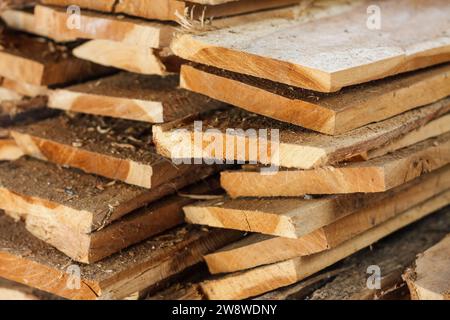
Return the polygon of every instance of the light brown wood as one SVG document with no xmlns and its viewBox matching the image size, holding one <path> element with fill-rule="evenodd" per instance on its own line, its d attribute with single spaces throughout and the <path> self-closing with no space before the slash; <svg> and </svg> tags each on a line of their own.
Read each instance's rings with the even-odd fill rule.
<svg viewBox="0 0 450 320">
<path fill-rule="evenodd" d="M 259 171 L 229 171 L 221 173 L 221 185 L 232 198 L 241 197 L 270 197 L 281 196 L 285 197 L 300 196 L 307 194 L 335 194 L 365 192 L 369 193 L 386 191 L 413 179 L 423 174 L 437 169 L 450 163 L 450 134 L 446 133 L 440 136 L 426 140 L 386 155 L 366 161 L 351 162 L 336 166 L 331 166 L 310 170 L 283 170 L 266 176 Z"/>
<path fill-rule="evenodd" d="M 450 10 L 448 2 L 444 0 L 419 0 L 412 7 L 408 0 L 394 1 L 384 1 L 377 2 L 382 17 L 380 29 L 376 29 L 366 26 L 375 16 L 366 12 L 372 3 L 368 1 L 360 2 L 350 10 L 329 18 L 310 21 L 270 20 L 218 30 L 201 35 L 191 34 L 182 35 L 173 42 L 172 47 L 174 53 L 185 59 L 227 70 L 271 80 L 293 86 L 324 92 L 334 92 L 344 87 L 374 80 L 444 62 L 450 59 L 450 38 L 445 33 L 449 26 L 448 17 Z"/>
<path fill-rule="evenodd" d="M 331 250 L 305 257 L 297 258 L 265 266 L 255 268 L 248 271 L 234 273 L 201 283 L 201 288 L 207 298 L 212 300 L 223 299 L 243 299 L 259 295 L 297 282 L 311 275 L 320 271 L 354 253 L 370 245 L 384 237 L 418 220 L 447 205 L 450 199 L 450 192 L 448 191 L 429 200 L 378 226 L 377 226 Z"/>
<path fill-rule="evenodd" d="M 50 116 L 54 115 L 55 111 L 46 107 L 47 100 L 46 97 L 39 96 L 41 97 L 29 98 L 24 97 L 20 100 L 14 100 L 0 101 L 0 126 L 4 128 L 21 123 L 26 123 L 32 121 L 36 121 L 40 119 L 44 119 Z"/>
<path fill-rule="evenodd" d="M 24 155 L 23 154 L 22 150 L 18 147 L 14 140 L 15 139 L 6 139 L 0 138 L 0 161 L 16 160 L 17 159 Z"/>
<path fill-rule="evenodd" d="M 204 257 L 211 273 L 225 273 L 248 269 L 258 266 L 278 262 L 297 257 L 309 255 L 334 248 L 346 241 L 400 214 L 404 211 L 440 193 L 450 189 L 450 165 L 435 172 L 426 175 L 394 190 L 388 198 L 371 203 L 366 207 L 297 239 L 292 239 L 262 235 L 251 235 L 240 241 L 229 245 L 218 251 Z"/>
<path fill-rule="evenodd" d="M 395 117 L 359 128 L 337 136 L 328 136 L 259 116 L 235 108 L 223 111 L 215 111 L 195 118 L 162 125 L 153 126 L 154 141 L 160 154 L 173 159 L 177 158 L 181 159 L 200 158 L 206 159 L 221 160 L 257 163 L 288 168 L 309 169 L 338 163 L 367 151 L 375 149 L 388 143 L 418 128 L 448 112 L 450 105 L 448 98 L 427 106 L 409 111 Z M 194 127 L 194 120 L 201 121 Z M 215 128 L 214 132 L 206 129 Z"/>
<path fill-rule="evenodd" d="M 419 71 L 362 85 L 347 88 L 336 94 L 327 95 L 299 89 L 265 80 L 200 65 L 183 65 L 181 71 L 181 87 L 265 116 L 327 134 L 334 135 L 346 132 L 370 123 L 386 119 L 411 109 L 431 103 L 444 98 L 450 95 L 450 66 L 446 65 Z"/>
<path fill-rule="evenodd" d="M 14 91 L 19 94 L 24 96 L 33 97 L 42 96 L 46 96 L 48 92 L 48 88 L 45 86 L 39 86 L 17 81 L 12 80 L 10 79 L 4 78 L 1 82 L 1 87 Z"/>
<path fill-rule="evenodd" d="M 140 46 L 144 48 L 160 48 L 167 47 L 170 43 L 172 35 L 175 30 L 173 25 L 136 19 L 120 16 L 103 14 L 84 10 L 80 16 L 80 28 L 68 28 L 67 23 L 68 15 L 66 11 L 61 8 L 38 5 L 35 8 L 36 23 L 40 28 L 44 28 L 51 31 L 53 35 L 76 39 L 85 39 L 108 40 L 120 42 L 135 46 Z"/>
<path fill-rule="evenodd" d="M 410 290 L 412 299 L 417 300 L 450 300 L 450 235 L 447 235 L 444 239 L 418 256 L 412 268 L 408 269 L 404 276 Z"/>
<path fill-rule="evenodd" d="M 0 221 L 0 276 L 65 298 L 72 299 L 92 300 L 97 299 L 122 299 L 162 282 L 201 261 L 202 255 L 217 249 L 235 239 L 235 235 L 228 232 L 210 230 L 209 232 L 181 227 L 154 238 L 150 239 L 105 259 L 100 263 L 90 265 L 80 266 L 81 277 L 80 286 L 76 286 L 76 278 L 70 276 L 68 267 L 77 270 L 72 260 L 43 242 L 37 239 L 26 231 L 24 227 L 5 216 L 1 216 Z"/>
<path fill-rule="evenodd" d="M 23 96 L 19 93 L 15 91 L 4 87 L 0 87 L 0 102 L 9 101 L 18 101 L 22 100 Z"/>
<path fill-rule="evenodd" d="M 178 77 L 174 76 L 161 77 L 157 76 L 146 76 L 128 73 L 121 73 L 116 75 L 61 89 L 49 91 L 49 107 L 59 109 L 76 112 L 99 115 L 151 123 L 159 123 L 177 120 L 221 107 L 223 104 L 206 97 L 178 88 Z"/>
</svg>

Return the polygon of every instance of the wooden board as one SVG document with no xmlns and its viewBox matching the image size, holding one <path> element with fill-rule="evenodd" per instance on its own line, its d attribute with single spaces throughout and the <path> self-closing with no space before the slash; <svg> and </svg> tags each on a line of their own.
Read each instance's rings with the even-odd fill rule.
<svg viewBox="0 0 450 320">
<path fill-rule="evenodd" d="M 0 161 L 6 161 L 15 160 L 19 158 L 24 155 L 22 151 L 17 145 L 14 140 L 15 139 L 6 139 L 0 138 Z"/>
<path fill-rule="evenodd" d="M 160 48 L 167 47 L 170 43 L 175 28 L 173 25 L 154 22 L 114 15 L 105 14 L 84 10 L 80 16 L 79 24 L 80 28 L 70 29 L 67 26 L 67 20 L 68 16 L 66 11 L 60 8 L 37 5 L 35 8 L 36 23 L 41 27 L 52 31 L 53 35 L 70 37 L 76 39 L 85 39 L 108 40 L 126 43 L 132 45 L 147 48 Z"/>
<path fill-rule="evenodd" d="M 213 166 L 194 166 L 187 173 L 153 189 L 147 189 L 113 181 L 97 176 L 86 174 L 74 169 L 68 169 L 49 163 L 25 157 L 15 161 L 0 164 L 0 208 L 6 211 L 32 214 L 38 217 L 48 217 L 53 220 L 55 224 L 60 224 L 82 233 L 88 233 L 103 228 L 117 219 L 166 195 L 175 193 L 178 189 L 201 180 L 213 174 L 220 168 Z"/>
<path fill-rule="evenodd" d="M 249 161 L 254 164 L 258 163 L 289 168 L 309 169 L 336 163 L 384 145 L 420 127 L 446 113 L 450 107 L 450 100 L 448 98 L 427 106 L 409 111 L 395 117 L 359 128 L 347 133 L 336 136 L 328 136 L 243 111 L 235 108 L 224 111 L 216 111 L 191 119 L 181 122 L 170 123 L 153 127 L 154 139 L 159 153 L 167 157 L 185 159 L 196 158 L 225 160 L 232 161 Z M 193 120 L 201 121 L 195 128 Z M 218 130 L 207 132 L 210 128 Z M 235 147 L 226 147 L 230 145 Z"/>
<path fill-rule="evenodd" d="M 229 171 L 221 173 L 221 185 L 231 197 L 272 197 L 279 196 L 288 197 L 301 196 L 307 194 L 335 194 L 365 192 L 369 193 L 386 191 L 413 179 L 423 174 L 437 169 L 450 163 L 450 132 L 437 137 L 429 139 L 380 157 L 365 161 L 347 163 L 333 167 L 329 166 L 311 170 L 283 170 L 266 176 L 259 171 Z"/>
<path fill-rule="evenodd" d="M 116 75 L 49 92 L 49 107 L 70 111 L 113 117 L 152 123 L 160 123 L 180 119 L 218 108 L 224 105 L 206 97 L 178 88 L 178 80 L 176 76 L 161 77 L 157 76 L 146 76 L 128 73 L 121 73 Z"/>
<path fill-rule="evenodd" d="M 171 52 L 161 51 L 155 49 L 127 44 L 125 43 L 107 40 L 91 40 L 79 46 L 72 51 L 75 57 L 86 60 L 105 66 L 112 67 L 123 70 L 136 73 L 150 75 L 165 75 L 169 73 L 179 72 L 180 67 L 182 60 L 174 56 Z"/>
<path fill-rule="evenodd" d="M 329 18 L 314 20 L 306 23 L 295 20 L 269 20 L 213 31 L 206 34 L 187 34 L 177 38 L 172 45 L 173 52 L 184 59 L 286 84 L 322 92 L 333 92 L 345 87 L 444 62 L 450 60 L 450 39 L 446 33 L 449 27 L 450 6 L 446 0 L 418 0 L 413 7 L 408 0 L 394 1 L 377 1 L 382 16 L 381 27 L 377 29 L 367 27 L 373 15 L 367 14 L 367 8 L 372 4 L 369 0 L 361 2 L 350 10 Z"/>
<path fill-rule="evenodd" d="M 200 262 L 203 254 L 217 249 L 233 240 L 234 235 L 228 232 L 210 230 L 204 231 L 182 227 L 173 230 L 161 236 L 150 239 L 105 259 L 100 263 L 84 266 L 79 266 L 82 277 L 78 288 L 69 273 L 69 267 L 76 268 L 72 260 L 30 234 L 18 223 L 3 215 L 0 219 L 0 276 L 65 298 L 89 300 L 100 299 L 122 299 L 134 293 L 150 287 Z"/>
<path fill-rule="evenodd" d="M 348 215 L 297 239 L 292 239 L 255 234 L 251 235 L 216 252 L 208 255 L 205 258 L 211 273 L 225 273 L 248 269 L 258 266 L 278 262 L 297 257 L 309 255 L 334 248 L 357 235 L 398 215 L 404 211 L 440 193 L 450 189 L 450 165 L 411 182 L 395 190 L 384 200 L 374 202 L 352 214 Z"/>
<path fill-rule="evenodd" d="M 36 300 L 48 300 L 52 299 L 58 300 L 58 297 L 38 290 L 25 285 L 14 282 L 1 278 L 0 279 L 0 300 L 3 301 L 8 300 L 12 301 L 17 300 L 23 301 Z"/>
<path fill-rule="evenodd" d="M 34 85 L 51 85 L 67 83 L 77 80 L 86 79 L 110 73 L 110 69 L 85 61 L 73 57 L 70 53 L 71 47 L 67 46 L 57 45 L 50 41 L 15 32 L 8 31 L 3 33 L 2 50 L 0 50 L 0 75 L 15 81 L 25 82 Z"/>
<path fill-rule="evenodd" d="M 410 290 L 412 299 L 417 300 L 450 300 L 450 235 L 447 235 L 444 239 L 418 256 L 412 268 L 408 269 L 404 276 Z"/>
<path fill-rule="evenodd" d="M 209 67 L 195 64 L 181 66 L 181 87 L 233 105 L 258 114 L 327 134 L 335 135 L 343 133 L 370 123 L 386 119 L 411 109 L 431 103 L 444 98 L 450 95 L 450 65 L 444 65 L 373 82 L 344 89 L 340 92 L 335 94 L 322 94 L 296 88 L 266 80 Z"/>
<path fill-rule="evenodd" d="M 202 290 L 207 298 L 212 300 L 223 299 L 243 299 L 260 295 L 278 288 L 290 285 L 324 269 L 360 250 L 371 245 L 382 238 L 430 214 L 435 211 L 448 205 L 450 198 L 450 192 L 445 192 L 405 212 L 399 216 L 371 229 L 331 250 L 305 257 L 301 257 L 273 264 L 255 268 L 247 271 L 229 274 L 212 280 L 202 282 L 200 285 Z"/>
<path fill-rule="evenodd" d="M 90 233 L 84 233 L 56 221 L 52 216 L 5 212 L 12 217 L 23 220 L 28 231 L 38 238 L 53 246 L 74 260 L 83 263 L 94 263 L 123 249 L 182 224 L 184 219 L 181 207 L 195 201 L 192 197 L 185 197 L 173 195 L 154 202 L 136 210 L 124 217 L 97 231 Z M 183 194 L 197 195 L 210 194 L 218 190 L 217 180 L 211 179 L 181 190 Z"/>
<path fill-rule="evenodd" d="M 22 95 L 17 92 L 13 90 L 7 89 L 9 88 L 0 87 L 0 103 L 2 103 L 6 101 L 20 101 L 23 97 Z"/>
<path fill-rule="evenodd" d="M 23 98 L 22 100 L 10 101 L 6 101 L 0 102 L 0 126 L 4 128 L 15 124 L 22 123 L 28 123 L 28 122 L 46 118 L 55 114 L 55 110 L 50 109 L 46 107 L 47 100 L 46 97 L 39 96 L 41 97 L 29 98 Z"/>
<path fill-rule="evenodd" d="M 12 79 L 3 78 L 1 81 L 1 87 L 11 90 L 21 95 L 29 97 L 46 96 L 49 89 L 45 86 L 41 86 L 33 85 L 23 82 L 11 80 Z"/>
</svg>

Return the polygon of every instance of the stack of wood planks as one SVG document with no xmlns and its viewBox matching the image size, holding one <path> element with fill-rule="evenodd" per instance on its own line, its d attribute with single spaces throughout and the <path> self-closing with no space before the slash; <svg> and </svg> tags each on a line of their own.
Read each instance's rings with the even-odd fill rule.
<svg viewBox="0 0 450 320">
<path fill-rule="evenodd" d="M 450 202 L 450 4 L 444 0 L 417 0 L 412 7 L 407 0 L 379 0 L 376 5 L 382 14 L 381 27 L 369 25 L 367 8 L 373 4 L 366 0 L 262 0 L 124 0 L 120 1 L 44 0 L 3 10 L 0 15 L 4 24 L 0 40 L 0 275 L 0 294 L 27 299 L 138 299 L 148 297 L 152 299 L 316 299 L 447 298 L 448 238 L 438 243 L 450 230 L 447 206 Z M 381 288 L 365 288 L 368 262 L 382 268 Z M 370 252 L 363 250 L 412 223 L 411 227 L 380 243 L 378 251 Z M 426 272 L 432 262 L 443 281 Z M 436 232 L 414 243 L 415 233 L 426 233 Z M 392 261 L 390 254 L 405 249 Z M 415 263 L 415 255 L 426 251 Z M 351 290 L 340 290 L 351 282 Z"/>
</svg>

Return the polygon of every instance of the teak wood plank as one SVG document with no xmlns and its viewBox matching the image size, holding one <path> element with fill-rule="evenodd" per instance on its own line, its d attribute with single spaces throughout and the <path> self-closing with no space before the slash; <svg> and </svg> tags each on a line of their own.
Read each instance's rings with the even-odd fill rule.
<svg viewBox="0 0 450 320">
<path fill-rule="evenodd" d="M 352 87 L 346 88 L 336 94 L 322 94 L 269 81 L 201 65 L 183 65 L 181 71 L 181 87 L 233 105 L 258 114 L 327 134 L 335 135 L 346 132 L 370 123 L 386 119 L 411 109 L 432 103 L 450 95 L 450 65 L 444 65 Z"/>
<path fill-rule="evenodd" d="M 54 221 L 78 232 L 87 233 L 103 228 L 112 222 L 149 203 L 170 194 L 175 193 L 178 189 L 201 180 L 213 174 L 218 168 L 214 166 L 195 166 L 185 174 L 178 177 L 153 189 L 148 189 L 112 181 L 108 179 L 84 173 L 74 169 L 68 169 L 46 162 L 26 157 L 15 161 L 0 164 L 0 208 L 8 212 L 27 213 L 41 217 L 50 216 Z"/>
<path fill-rule="evenodd" d="M 380 157 L 365 161 L 351 162 L 336 166 L 330 166 L 309 170 L 282 170 L 269 175 L 263 174 L 259 171 L 229 171 L 221 173 L 221 185 L 232 198 L 241 197 L 272 197 L 279 196 L 288 197 L 301 196 L 307 194 L 338 194 L 364 192 L 369 193 L 386 191 L 411 180 L 423 174 L 437 169 L 450 163 L 450 132 L 437 137 L 426 140 Z"/>
<path fill-rule="evenodd" d="M 382 13 L 382 27 L 377 29 L 367 27 L 368 19 L 367 8 L 371 5 L 370 1 L 361 1 L 351 9 L 335 16 L 310 21 L 275 19 L 217 30 L 203 34 L 187 34 L 177 38 L 172 45 L 173 52 L 184 59 L 236 72 L 308 89 L 324 92 L 333 92 L 347 86 L 366 82 L 444 62 L 450 60 L 450 38 L 446 33 L 450 26 L 447 18 L 450 13 L 450 6 L 447 0 L 418 0 L 411 6 L 408 0 L 394 1 L 383 0 L 377 3 Z"/>
<path fill-rule="evenodd" d="M 347 133 L 336 136 L 328 136 L 299 127 L 280 122 L 235 108 L 227 110 L 216 111 L 191 119 L 153 126 L 154 141 L 160 154 L 173 159 L 177 158 L 184 159 L 197 158 L 233 161 L 244 161 L 288 168 L 309 169 L 337 163 L 365 152 L 382 146 L 422 126 L 446 113 L 450 108 L 450 99 L 446 98 L 430 105 L 409 111 L 391 118 L 353 130 Z M 195 127 L 194 119 L 199 121 L 200 126 Z M 233 148 L 227 147 L 227 143 L 238 147 Z M 206 129 L 216 129 L 210 131 Z"/>
<path fill-rule="evenodd" d="M 379 225 L 345 242 L 334 249 L 304 257 L 297 258 L 269 265 L 259 267 L 246 271 L 233 273 L 211 280 L 202 282 L 200 285 L 202 291 L 208 299 L 212 300 L 223 299 L 243 299 L 260 295 L 273 290 L 290 285 L 322 270 L 372 244 L 390 234 L 448 205 L 450 198 L 450 192 L 448 191 L 406 211 L 402 214 Z"/>
<path fill-rule="evenodd" d="M 229 245 L 218 251 L 210 254 L 205 257 L 210 273 L 225 273 L 248 269 L 258 266 L 274 263 L 301 256 L 305 256 L 334 248 L 357 235 L 398 215 L 404 211 L 436 195 L 450 189 L 450 165 L 413 181 L 407 185 L 394 189 L 386 199 L 368 204 L 368 206 L 333 222 L 297 239 L 292 239 L 255 234 L 237 242 Z"/>
<path fill-rule="evenodd" d="M 20 224 L 15 223 L 11 218 L 4 215 L 0 217 L 0 276 L 56 295 L 70 299 L 92 300 L 97 299 L 122 299 L 134 293 L 148 288 L 202 261 L 202 255 L 217 249 L 235 239 L 236 235 L 228 232 L 211 230 L 207 231 L 183 227 L 172 230 L 158 237 L 152 238 L 105 259 L 100 263 L 79 266 L 82 276 L 79 288 L 73 286 L 68 268 L 74 264 L 71 259 L 50 246 L 34 237 Z"/>
<path fill-rule="evenodd" d="M 56 117 L 25 126 L 16 127 L 11 130 L 11 135 L 23 152 L 36 158 L 64 166 L 68 166 L 111 179 L 146 188 L 154 188 L 168 182 L 187 173 L 192 167 L 188 165 L 175 165 L 170 160 L 158 155 L 151 141 L 151 127 L 144 123 L 111 118 L 103 118 L 95 116 L 78 114 L 70 117 L 63 114 Z"/>
<path fill-rule="evenodd" d="M 127 73 L 121 73 L 116 75 L 61 89 L 54 90 L 49 92 L 49 107 L 64 110 L 126 119 L 152 123 L 157 123 L 173 121 L 218 108 L 223 104 L 206 97 L 178 88 L 178 80 L 176 76 L 161 77 L 157 76 L 149 76 Z"/>
<path fill-rule="evenodd" d="M 447 235 L 445 238 L 435 245 L 419 255 L 411 268 L 403 275 L 408 285 L 413 300 L 450 300 L 450 235 Z"/>
<path fill-rule="evenodd" d="M 2 40 L 2 48 L 0 51 L 0 75 L 15 81 L 24 82 L 34 85 L 42 86 L 68 83 L 103 75 L 111 72 L 109 68 L 73 57 L 70 52 L 71 46 L 58 45 L 51 41 L 27 35 L 22 33 L 8 31 L 3 33 Z"/>
</svg>

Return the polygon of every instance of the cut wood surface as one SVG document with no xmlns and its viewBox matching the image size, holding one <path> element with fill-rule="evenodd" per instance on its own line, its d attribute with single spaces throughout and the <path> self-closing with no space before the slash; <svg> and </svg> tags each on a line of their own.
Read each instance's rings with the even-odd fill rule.
<svg viewBox="0 0 450 320">
<path fill-rule="evenodd" d="M 68 257 L 28 233 L 22 225 L 16 223 L 10 218 L 3 215 L 0 219 L 0 276 L 65 298 L 89 300 L 100 299 L 122 299 L 134 293 L 150 287 L 202 261 L 202 255 L 217 249 L 235 239 L 235 234 L 218 230 L 203 231 L 184 227 L 178 228 L 160 236 L 150 239 L 112 256 L 96 264 L 79 266 L 82 276 L 79 289 L 70 274 L 76 271 L 73 261 Z"/>
<path fill-rule="evenodd" d="M 67 11 L 61 8 L 37 5 L 35 9 L 36 24 L 41 28 L 50 29 L 55 36 L 64 36 L 73 38 L 84 39 L 109 40 L 126 43 L 131 45 L 140 46 L 144 48 L 160 48 L 167 47 L 170 43 L 175 28 L 173 25 L 143 20 L 121 16 L 105 14 L 84 10 L 80 16 L 79 24 L 79 28 L 68 28 L 67 23 L 68 16 Z"/>
<path fill-rule="evenodd" d="M 76 261 L 84 263 L 94 263 L 129 246 L 182 224 L 184 219 L 181 207 L 195 201 L 191 198 L 173 195 L 147 205 L 130 213 L 126 216 L 99 230 L 91 233 L 82 233 L 57 221 L 52 216 L 5 212 L 12 217 L 23 220 L 28 231 L 38 238 L 53 246 Z M 184 193 L 200 195 L 205 194 L 210 194 L 218 189 L 218 183 L 215 179 L 202 182 L 198 184 L 181 190 Z"/>
<path fill-rule="evenodd" d="M 55 110 L 50 109 L 46 108 L 47 98 L 40 96 L 42 97 L 28 98 L 23 98 L 22 100 L 10 101 L 6 101 L 0 102 L 0 126 L 5 127 L 20 123 L 26 123 L 28 122 L 46 118 L 55 114 Z"/>
<path fill-rule="evenodd" d="M 30 97 L 45 96 L 47 95 L 48 89 L 46 86 L 42 86 L 34 85 L 23 82 L 11 80 L 12 79 L 3 78 L 1 81 L 1 87 L 11 90 L 12 90 L 19 94 Z"/>
<path fill-rule="evenodd" d="M 286 197 L 299 196 L 307 194 L 336 194 L 364 192 L 368 193 L 386 191 L 413 179 L 423 174 L 437 169 L 450 163 L 450 132 L 440 136 L 426 140 L 380 157 L 365 161 L 347 163 L 333 167 L 329 166 L 310 170 L 287 170 L 279 171 L 266 176 L 259 171 L 229 171 L 221 173 L 221 185 L 231 197 L 269 197 L 282 196 Z"/>
<path fill-rule="evenodd" d="M 0 138 L 0 161 L 16 160 L 25 154 L 22 151 L 17 145 L 13 139 L 6 139 Z"/>
<path fill-rule="evenodd" d="M 412 268 L 408 269 L 404 276 L 410 290 L 412 299 L 417 300 L 450 300 L 450 235 L 447 235 L 444 239 L 418 256 Z"/>
<path fill-rule="evenodd" d="M 4 87 L 0 87 L 0 103 L 1 103 L 5 101 L 20 101 L 23 97 L 21 94 L 15 91 Z"/>
<path fill-rule="evenodd" d="M 409 111 L 389 119 L 365 126 L 337 136 L 329 136 L 253 114 L 236 108 L 222 111 L 214 111 L 196 118 L 201 126 L 196 127 L 192 119 L 159 125 L 153 127 L 154 140 L 159 153 L 167 157 L 184 159 L 197 158 L 207 159 L 248 161 L 254 164 L 258 163 L 268 165 L 290 168 L 309 169 L 336 163 L 384 145 L 422 126 L 446 113 L 450 108 L 450 99 L 446 98 L 430 105 Z M 234 149 L 226 146 L 234 144 Z M 217 129 L 210 132 L 206 129 Z"/>
<path fill-rule="evenodd" d="M 394 190 L 384 200 L 371 203 L 366 207 L 297 239 L 292 239 L 255 234 L 251 235 L 216 252 L 208 255 L 205 258 L 211 273 L 225 273 L 248 269 L 258 266 L 277 262 L 301 256 L 305 256 L 333 248 L 361 233 L 383 222 L 400 214 L 404 211 L 440 193 L 450 189 L 450 165 L 435 172 L 426 175 Z"/>
<path fill-rule="evenodd" d="M 166 54 L 157 49 L 148 48 L 109 40 L 91 40 L 74 49 L 73 53 L 76 57 L 96 63 L 104 66 L 113 67 L 131 72 L 150 75 L 165 75 L 169 73 L 178 72 L 181 64 L 182 60 L 175 57 L 172 53 Z"/>
<path fill-rule="evenodd" d="M 178 88 L 178 80 L 176 76 L 159 77 L 155 76 L 149 76 L 127 73 L 121 73 L 116 75 L 62 89 L 50 91 L 49 96 L 49 107 L 70 111 L 93 114 L 138 121 L 154 123 L 173 121 L 218 108 L 224 105 L 206 97 Z"/>
<path fill-rule="evenodd" d="M 337 262 L 374 243 L 384 237 L 448 205 L 450 198 L 450 192 L 448 191 L 406 211 L 402 214 L 379 225 L 330 250 L 309 256 L 297 258 L 269 265 L 259 267 L 246 271 L 229 274 L 212 280 L 201 282 L 201 288 L 207 298 L 212 300 L 223 299 L 243 299 L 256 296 L 297 282 L 332 265 Z"/>
<path fill-rule="evenodd" d="M 383 0 L 376 3 L 383 15 L 382 28 L 374 29 L 366 25 L 371 22 L 366 10 L 373 3 L 364 0 L 349 10 L 338 15 L 305 23 L 297 20 L 268 20 L 217 30 L 203 34 L 188 34 L 178 37 L 172 45 L 173 52 L 184 59 L 228 70 L 295 86 L 323 92 L 335 92 L 343 87 L 366 82 L 444 62 L 450 60 L 450 38 L 446 33 L 450 26 L 447 18 L 450 13 L 450 6 L 447 0 L 418 0 L 413 7 L 408 0 L 394 1 Z M 375 28 L 376 21 L 371 21 Z"/>
<path fill-rule="evenodd" d="M 201 180 L 213 174 L 219 168 L 214 166 L 195 166 L 185 174 L 155 188 L 147 189 L 118 182 L 97 176 L 86 174 L 74 169 L 67 169 L 60 166 L 26 157 L 15 161 L 0 164 L 0 209 L 11 212 L 26 213 L 41 217 L 49 217 L 57 224 L 61 224 L 70 229 L 83 233 L 89 233 L 104 227 L 121 217 L 141 207 L 166 195 L 175 193 L 178 189 Z"/>
<path fill-rule="evenodd" d="M 316 131 L 333 135 L 343 133 L 370 123 L 386 119 L 411 109 L 431 103 L 444 98 L 450 95 L 450 65 L 444 65 L 407 74 L 347 88 L 336 94 L 321 94 L 249 76 L 241 75 L 231 72 L 200 65 L 183 65 L 181 72 L 181 87 L 259 114 L 285 122 L 297 125 Z"/>
<path fill-rule="evenodd" d="M 0 75 L 15 81 L 24 82 L 39 86 L 61 84 L 99 76 L 110 73 L 110 69 L 74 57 L 70 54 L 71 46 L 58 45 L 51 41 L 46 41 L 42 39 L 16 32 L 9 31 L 2 34 L 2 48 L 0 51 Z"/>
<path fill-rule="evenodd" d="M 58 300 L 58 297 L 38 290 L 22 284 L 4 279 L 0 277 L 0 301 L 9 300 L 13 301 L 16 300 L 50 300 L 50 299 L 54 300 Z"/>
</svg>

